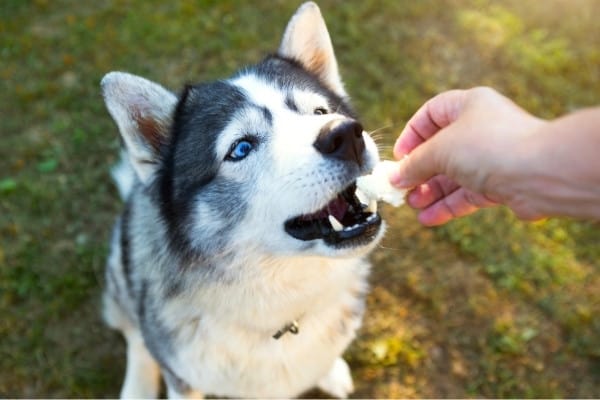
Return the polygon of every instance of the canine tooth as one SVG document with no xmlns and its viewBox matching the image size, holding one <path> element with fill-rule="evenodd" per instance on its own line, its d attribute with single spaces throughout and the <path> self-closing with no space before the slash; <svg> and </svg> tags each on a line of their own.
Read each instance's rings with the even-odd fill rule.
<svg viewBox="0 0 600 400">
<path fill-rule="evenodd" d="M 361 203 L 366 205 L 369 204 L 369 197 L 361 190 L 357 188 L 355 192 L 355 194 L 358 199 Z"/>
<path fill-rule="evenodd" d="M 334 216 L 330 215 L 328 217 L 330 223 L 335 231 L 341 231 L 345 228 L 344 227 Z"/>
<path fill-rule="evenodd" d="M 372 199 L 368 204 L 367 211 L 368 211 L 374 214 L 377 212 L 377 201 L 374 199 Z"/>
</svg>

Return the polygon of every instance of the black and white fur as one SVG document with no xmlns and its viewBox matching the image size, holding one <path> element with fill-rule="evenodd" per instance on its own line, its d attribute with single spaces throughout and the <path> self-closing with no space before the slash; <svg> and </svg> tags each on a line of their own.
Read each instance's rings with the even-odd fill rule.
<svg viewBox="0 0 600 400">
<path fill-rule="evenodd" d="M 162 374 L 170 397 L 198 397 L 204 394 L 235 397 L 292 397 L 316 386 L 337 397 L 345 397 L 354 390 L 349 369 L 341 356 L 361 324 L 369 267 L 364 258 L 380 240 L 384 227 L 373 209 L 366 232 L 363 219 L 343 238 L 321 222 L 312 224 L 331 239 L 312 238 L 287 228 L 290 221 L 323 210 L 360 176 L 370 171 L 379 158 L 375 144 L 356 122 L 338 72 L 331 41 L 318 7 L 313 2 L 302 5 L 288 24 L 278 53 L 226 80 L 188 86 L 179 96 L 148 80 L 125 73 L 111 72 L 102 79 L 102 90 L 109 111 L 119 128 L 124 144 L 123 161 L 112 171 L 127 205 L 115 225 L 106 275 L 107 285 L 104 297 L 104 316 L 109 325 L 121 331 L 127 340 L 127 369 L 121 396 L 125 398 L 157 397 Z M 235 159 L 236 145 L 245 140 L 253 147 L 243 159 Z M 286 332 L 277 340 L 273 335 L 293 321 L 298 323 L 299 333 Z M 349 125 L 357 134 L 348 133 Z"/>
</svg>

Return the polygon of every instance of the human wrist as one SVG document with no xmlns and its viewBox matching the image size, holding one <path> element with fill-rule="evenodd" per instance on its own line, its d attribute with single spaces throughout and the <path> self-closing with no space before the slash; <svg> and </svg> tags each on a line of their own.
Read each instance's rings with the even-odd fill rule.
<svg viewBox="0 0 600 400">
<path fill-rule="evenodd" d="M 507 204 L 519 217 L 526 219 L 534 219 L 551 216 L 564 216 L 600 219 L 600 160 L 596 152 L 600 145 L 600 108 L 579 111 L 541 124 L 522 140 L 522 144 L 515 152 L 517 170 L 507 186 Z"/>
<path fill-rule="evenodd" d="M 543 148 L 544 144 L 544 132 L 551 122 L 528 115 L 519 124 L 523 129 L 518 134 L 513 136 L 514 140 L 509 142 L 509 146 L 502 150 L 503 154 L 502 160 L 490 174 L 486 189 L 487 197 L 491 200 L 506 205 L 521 218 L 528 219 L 534 219 L 539 217 L 541 211 L 535 195 L 536 191 L 541 189 L 532 187 L 539 183 L 540 175 L 539 170 L 541 166 L 551 167 L 551 160 L 547 159 Z"/>
</svg>

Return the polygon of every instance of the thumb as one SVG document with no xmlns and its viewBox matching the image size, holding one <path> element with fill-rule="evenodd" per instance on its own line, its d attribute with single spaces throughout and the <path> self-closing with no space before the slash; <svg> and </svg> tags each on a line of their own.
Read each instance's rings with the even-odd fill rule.
<svg viewBox="0 0 600 400">
<path fill-rule="evenodd" d="M 441 135 L 436 136 L 418 146 L 408 155 L 403 158 L 399 164 L 398 169 L 390 175 L 389 180 L 392 185 L 402 189 L 410 189 L 427 181 L 434 176 L 442 173 L 441 153 L 439 151 L 439 138 Z"/>
</svg>

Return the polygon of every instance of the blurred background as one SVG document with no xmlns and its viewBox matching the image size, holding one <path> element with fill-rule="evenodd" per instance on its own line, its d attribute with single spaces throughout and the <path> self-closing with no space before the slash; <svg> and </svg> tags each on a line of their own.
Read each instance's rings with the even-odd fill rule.
<svg viewBox="0 0 600 400">
<path fill-rule="evenodd" d="M 124 340 L 101 323 L 99 311 L 108 236 L 121 204 L 108 170 L 117 159 L 119 144 L 117 130 L 100 97 L 99 81 L 106 72 L 119 69 L 144 76 L 177 91 L 188 83 L 228 76 L 241 66 L 256 62 L 277 48 L 284 26 L 301 1 L 153 1 L 1 0 L 0 15 L 0 397 L 115 397 L 124 375 Z M 435 229 L 420 227 L 411 208 L 383 209 L 390 231 L 373 257 L 372 291 L 362 332 L 345 356 L 352 366 L 358 397 L 600 397 L 600 225 L 557 219 L 522 224 L 503 208 L 491 209 Z M 547 119 L 600 102 L 600 2 L 596 0 L 323 1 L 319 2 L 332 36 L 342 75 L 367 130 L 375 130 L 384 157 L 391 158 L 391 146 L 408 118 L 428 98 L 445 89 L 492 85 L 531 112 Z"/>
</svg>

